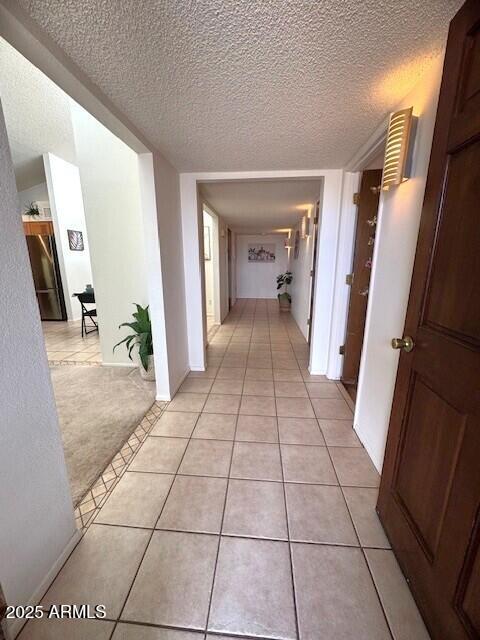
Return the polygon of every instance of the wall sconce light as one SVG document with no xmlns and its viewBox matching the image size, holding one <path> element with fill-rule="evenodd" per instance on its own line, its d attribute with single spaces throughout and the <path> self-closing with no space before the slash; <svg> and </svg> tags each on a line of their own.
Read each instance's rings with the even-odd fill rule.
<svg viewBox="0 0 480 640">
<path fill-rule="evenodd" d="M 414 137 L 417 118 L 413 116 L 413 107 L 390 114 L 386 145 L 381 188 L 386 191 L 392 186 L 398 185 L 407 180 L 410 176 Z"/>
<path fill-rule="evenodd" d="M 307 214 L 302 218 L 301 227 L 301 238 L 303 239 L 307 238 L 310 234 L 310 218 L 308 214 Z"/>
</svg>

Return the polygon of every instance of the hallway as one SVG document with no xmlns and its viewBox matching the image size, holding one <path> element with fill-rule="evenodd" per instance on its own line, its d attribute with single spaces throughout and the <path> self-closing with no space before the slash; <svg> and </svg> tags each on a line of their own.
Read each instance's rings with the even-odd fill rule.
<svg viewBox="0 0 480 640">
<path fill-rule="evenodd" d="M 190 373 L 174 399 L 168 405 L 95 520 L 81 540 L 42 601 L 45 608 L 54 603 L 105 604 L 107 620 L 37 620 L 27 623 L 20 640 L 94 639 L 133 640 L 187 640 L 241 638 L 299 639 L 412 640 L 429 638 L 374 510 L 380 477 L 352 429 L 352 413 L 336 383 L 307 373 L 308 346 L 290 314 L 279 314 L 277 300 L 239 300 L 215 334 L 208 349 L 208 370 Z"/>
</svg>

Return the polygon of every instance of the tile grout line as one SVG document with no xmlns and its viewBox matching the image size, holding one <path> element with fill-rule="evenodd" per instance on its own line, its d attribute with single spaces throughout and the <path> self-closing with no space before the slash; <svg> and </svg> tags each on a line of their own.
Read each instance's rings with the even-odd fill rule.
<svg viewBox="0 0 480 640">
<path fill-rule="evenodd" d="M 210 594 L 205 623 L 205 638 L 207 637 L 210 620 L 215 583 L 217 574 L 218 562 L 220 551 L 225 514 L 228 497 L 232 465 L 235 446 L 235 439 L 238 426 L 239 410 L 240 412 L 241 400 L 240 402 L 236 416 L 234 434 L 234 439 L 232 443 L 228 473 L 227 478 L 226 489 L 223 504 L 222 514 L 218 536 L 218 540 L 211 586 Z M 242 382 L 242 390 L 243 388 L 243 380 Z"/>
<path fill-rule="evenodd" d="M 294 605 L 296 631 L 298 640 L 300 637 L 300 627 L 297 597 L 294 568 L 293 551 L 290 528 L 288 503 L 282 452 L 282 444 L 280 440 L 280 431 L 277 418 L 278 445 L 282 477 L 282 481 L 284 500 L 287 531 L 289 552 L 291 579 Z M 316 419 L 316 424 L 321 433 L 318 421 Z M 310 405 L 313 412 L 313 407 L 310 402 Z M 289 343 L 292 344 L 290 338 L 289 336 Z M 276 405 L 277 413 L 278 417 L 278 408 Z M 277 401 L 275 397 L 275 405 Z"/>
<path fill-rule="evenodd" d="M 129 598 L 139 572 L 140 568 L 142 565 L 152 540 L 158 524 L 174 484 L 180 467 L 182 463 L 191 438 L 189 439 L 178 464 L 171 483 L 162 505 L 160 512 L 156 520 L 138 565 L 123 603 L 111 633 L 110 638 L 111 639 L 120 621 L 127 602 Z M 126 470 L 127 470 L 142 448 L 140 446 L 136 453 L 132 458 L 129 463 Z M 199 417 L 198 416 L 192 430 L 192 434 Z"/>
<path fill-rule="evenodd" d="M 40 602 L 42 602 L 54 584 L 59 575 L 81 542 L 87 530 L 92 523 L 94 519 L 94 517 L 88 525 L 80 530 L 80 535 L 76 543 L 56 573 L 54 578 L 51 580 L 50 584 L 42 596 Z M 128 465 L 125 465 L 125 468 L 121 475 L 118 477 L 116 482 L 112 484 L 110 491 L 113 492 L 113 488 L 116 486 L 128 467 Z M 19 638 L 30 621 L 27 620 L 20 630 L 18 636 Z M 162 416 L 165 409 L 166 408 L 162 408 L 160 415 L 158 418 Z M 101 508 L 106 501 L 98 508 L 98 512 L 100 512 Z M 136 453 L 132 458 L 135 457 Z M 140 446 L 138 450 L 142 447 Z M 99 514 L 97 513 L 95 517 Z"/>
<path fill-rule="evenodd" d="M 282 478 L 280 481 L 273 481 L 262 479 L 250 479 L 263 482 L 267 481 L 281 483 L 283 491 L 287 534 L 287 540 L 230 534 L 224 533 L 223 531 L 230 484 L 234 453 L 237 440 L 238 423 L 240 415 L 250 415 L 248 414 L 240 414 L 240 408 L 244 398 L 249 396 L 244 391 L 247 380 L 247 370 L 249 367 L 249 358 L 252 353 L 252 341 L 255 330 L 255 324 L 257 321 L 257 309 L 260 309 L 259 320 L 263 325 L 264 321 L 268 327 L 268 336 L 269 350 L 259 352 L 260 356 L 269 353 L 272 360 L 271 366 L 265 370 L 272 372 L 272 382 L 275 390 L 275 384 L 274 371 L 275 363 L 271 357 L 274 352 L 272 351 L 272 336 L 275 340 L 275 344 L 280 344 L 287 340 L 293 353 L 293 357 L 296 362 L 297 368 L 302 378 L 301 382 L 306 386 L 307 382 L 304 377 L 304 363 L 301 364 L 299 358 L 303 361 L 304 355 L 298 355 L 295 347 L 297 343 L 293 342 L 290 328 L 283 318 L 281 322 L 284 333 L 282 338 L 280 338 L 281 332 L 272 331 L 272 322 L 271 318 L 273 308 L 268 305 L 259 305 L 255 299 L 252 313 L 251 308 L 247 301 L 243 304 L 241 312 L 235 317 L 234 327 L 228 339 L 225 343 L 225 347 L 221 356 L 212 355 L 218 363 L 211 367 L 216 368 L 209 391 L 205 394 L 206 398 L 195 420 L 194 425 L 188 438 L 180 438 L 187 441 L 187 442 L 175 472 L 172 474 L 173 478 L 168 491 L 164 500 L 159 514 L 152 529 L 145 548 L 119 614 L 114 622 L 114 626 L 110 635 L 111 638 L 119 624 L 123 622 L 130 624 L 136 624 L 161 628 L 183 629 L 197 633 L 205 636 L 208 632 L 215 636 L 223 635 L 226 632 L 208 631 L 208 627 L 210 620 L 214 588 L 217 575 L 218 562 L 222 537 L 229 538 L 243 538 L 255 540 L 267 540 L 288 542 L 289 547 L 290 567 L 290 574 L 292 583 L 297 640 L 299 636 L 298 614 L 296 598 L 295 579 L 293 569 L 292 542 L 298 542 L 291 540 L 286 491 L 286 484 L 310 484 L 317 486 L 323 483 L 287 483 L 285 480 L 282 455 L 282 444 L 280 441 L 280 432 L 278 422 L 278 415 L 277 398 L 286 397 L 290 397 L 273 395 L 275 410 L 275 419 L 277 428 L 278 442 L 238 441 L 259 444 L 277 444 L 279 449 L 280 463 Z M 166 625 L 160 625 L 124 620 L 120 619 L 130 595 L 152 540 L 155 531 L 165 531 L 180 532 L 183 530 L 175 529 L 157 529 L 161 517 L 170 495 L 172 488 L 178 477 L 213 477 L 217 478 L 219 476 L 208 476 L 204 474 L 184 474 L 180 473 L 180 468 L 191 442 L 196 440 L 213 441 L 226 441 L 232 443 L 227 481 L 225 491 L 220 528 L 218 534 L 218 541 L 210 593 L 209 604 L 204 632 L 197 629 L 184 628 Z M 229 352 L 229 347 L 235 344 L 242 345 L 248 344 L 248 348 L 245 365 L 241 367 L 244 371 L 241 381 L 242 383 L 242 390 L 241 394 L 232 394 L 240 397 L 238 410 L 234 415 L 236 416 L 233 440 L 224 440 L 220 438 L 194 438 L 194 433 L 201 415 L 213 415 L 205 411 L 206 405 L 211 395 L 231 395 L 229 394 L 216 394 L 212 389 L 216 381 L 224 378 L 218 378 L 221 368 L 230 368 L 223 365 L 226 358 L 233 355 L 230 359 L 232 362 L 241 352 Z M 165 413 L 166 407 L 164 407 L 159 415 L 150 427 L 144 438 L 140 443 L 137 450 L 126 465 L 121 476 L 127 471 L 134 460 L 145 443 L 148 437 L 178 437 L 176 436 L 150 436 L 150 432 L 158 421 Z M 249 326 L 250 330 L 245 329 L 245 332 L 249 335 L 247 343 L 242 340 L 237 343 L 234 340 L 236 330 Z M 330 461 L 334 470 L 338 485 L 341 489 L 344 501 L 346 504 L 346 499 L 335 468 L 333 462 L 328 445 L 325 443 Z M 130 528 L 136 528 L 142 530 L 150 530 L 150 527 L 130 527 L 127 525 L 110 525 L 107 523 L 95 523 L 99 526 L 114 526 Z M 362 546 L 359 539 L 360 547 L 371 576 L 378 597 L 383 610 L 380 598 Z M 305 544 L 322 544 L 330 546 L 360 548 L 352 545 L 347 545 L 327 543 L 311 543 L 305 540 Z M 232 637 L 236 637 L 240 639 L 253 638 L 260 638 L 260 636 L 253 636 L 229 632 Z M 215 533 L 194 531 L 184 531 L 184 533 L 194 533 L 202 535 L 215 535 Z M 358 539 L 359 537 L 354 524 L 353 519 L 347 504 L 347 510 Z M 313 409 L 311 397 L 309 393 L 307 398 L 301 398 L 303 401 L 308 400 L 311 408 Z M 315 416 L 316 425 L 320 432 L 323 433 L 319 423 L 319 419 Z M 131 473 L 160 473 L 160 472 L 131 471 Z M 320 445 L 300 444 L 294 446 L 322 446 Z M 110 497 L 108 496 L 102 503 L 102 507 Z M 263 398 L 270 398 L 273 396 L 260 396 Z M 348 447 L 356 450 L 359 447 Z M 280 354 L 283 352 L 275 350 L 275 352 Z M 263 381 L 257 381 L 253 380 L 253 382 L 261 383 Z M 118 484 L 119 478 L 112 488 Z M 265 320 L 263 315 L 264 311 L 266 313 Z M 207 369 L 208 367 L 208 353 L 207 355 Z M 254 365 L 249 368 L 258 368 Z M 298 416 L 299 418 L 304 419 L 304 416 Z M 243 480 L 248 481 L 248 478 L 242 478 Z M 242 319 L 246 321 L 244 325 Z M 241 357 L 242 361 L 246 358 Z M 262 415 L 258 417 L 267 417 Z M 289 383 L 292 381 L 284 381 Z"/>
<path fill-rule="evenodd" d="M 371 579 L 375 593 L 377 597 L 386 625 L 391 637 L 391 640 L 395 639 L 394 633 L 391 627 L 381 598 L 366 556 L 366 554 L 356 527 L 347 501 L 334 464 L 328 446 L 327 447 L 327 451 L 338 482 L 347 511 L 354 531 L 359 543 L 359 548 Z"/>
<path fill-rule="evenodd" d="M 300 637 L 300 631 L 298 609 L 294 573 L 292 544 L 291 539 L 286 492 L 284 470 L 283 463 L 282 450 L 280 440 L 280 435 L 278 423 L 278 419 L 276 420 L 278 436 L 278 446 L 280 461 L 280 465 L 282 477 L 282 486 L 284 502 L 285 514 L 289 552 L 290 572 L 292 591 L 295 622 L 296 634 L 298 640 Z"/>
<path fill-rule="evenodd" d="M 99 511 L 103 506 L 118 483 L 119 483 L 131 461 L 148 437 L 157 422 L 166 410 L 168 403 L 163 403 L 162 407 L 155 401 L 126 441 L 120 447 L 99 476 L 90 486 L 75 508 L 74 513 L 78 511 L 79 516 L 75 515 L 76 525 L 79 518 L 80 520 L 82 537 L 85 533 L 90 525 L 97 516 Z M 89 493 L 91 494 L 96 506 L 86 514 L 97 511 L 89 516 L 86 522 L 81 509 L 84 504 L 89 501 L 87 499 Z M 93 492 L 96 484 L 100 479 L 106 489 L 104 494 L 97 505 Z M 112 467 L 115 477 L 113 482 L 108 489 L 104 477 L 109 473 L 113 473 L 108 469 Z M 120 471 L 113 467 L 113 462 L 119 454 L 124 462 Z M 121 451 L 127 446 L 132 450 L 132 455 L 127 462 Z M 144 436 L 143 440 L 137 435 L 137 431 L 141 428 L 144 432 Z M 134 436 L 137 440 L 136 449 L 129 442 Z M 153 409 L 156 405 L 161 413 L 157 415 Z M 149 425 L 147 430 L 143 424 L 146 419 Z M 151 415 L 153 413 L 154 420 Z"/>
</svg>

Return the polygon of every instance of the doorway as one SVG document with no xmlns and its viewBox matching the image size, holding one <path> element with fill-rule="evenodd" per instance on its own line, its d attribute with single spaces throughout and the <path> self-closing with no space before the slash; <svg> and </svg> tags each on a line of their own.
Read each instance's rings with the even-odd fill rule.
<svg viewBox="0 0 480 640">
<path fill-rule="evenodd" d="M 353 264 L 351 273 L 347 275 L 346 281 L 350 288 L 350 294 L 347 320 L 346 337 L 343 349 L 344 357 L 341 381 L 354 402 L 356 397 L 361 355 L 363 343 L 375 238 L 382 170 L 378 169 L 364 171 L 361 179 L 360 192 L 356 194 L 357 204 L 357 216 L 354 246 Z"/>
<path fill-rule="evenodd" d="M 205 290 L 205 309 L 207 325 L 207 335 L 209 334 L 216 323 L 215 286 L 214 260 L 213 251 L 213 245 L 215 225 L 213 218 L 206 209 L 203 209 L 204 253 Z"/>
</svg>

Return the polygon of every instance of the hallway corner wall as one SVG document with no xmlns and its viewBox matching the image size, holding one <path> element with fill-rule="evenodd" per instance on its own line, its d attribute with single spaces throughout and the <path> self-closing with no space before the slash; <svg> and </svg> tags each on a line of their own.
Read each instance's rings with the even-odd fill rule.
<svg viewBox="0 0 480 640">
<path fill-rule="evenodd" d="M 166 335 L 170 397 L 176 392 L 189 370 L 184 261 L 180 199 L 180 190 L 179 175 L 175 168 L 156 150 L 153 154 L 153 164 L 157 213 L 159 246 L 160 252 L 162 282 L 156 284 L 163 296 L 164 318 L 164 328 Z"/>
<path fill-rule="evenodd" d="M 277 298 L 276 278 L 280 273 L 284 273 L 288 268 L 288 255 L 285 246 L 286 234 L 275 234 L 245 235 L 237 234 L 236 239 L 236 298 Z M 275 261 L 270 263 L 254 262 L 248 262 L 248 250 L 250 245 L 275 245 Z"/>
<path fill-rule="evenodd" d="M 127 334 L 128 330 L 118 328 L 121 323 L 130 321 L 135 308 L 133 303 L 148 304 L 148 289 L 137 154 L 83 108 L 71 100 L 71 109 L 78 163 L 80 174 L 89 242 L 100 333 L 100 342 L 103 364 L 132 365 L 125 348 L 119 348 L 113 354 L 113 346 Z"/>
<path fill-rule="evenodd" d="M 442 72 L 443 55 L 432 63 L 431 68 L 413 90 L 396 108 L 401 109 L 412 106 L 418 119 L 413 158 L 412 174 L 409 180 L 387 192 L 381 192 L 374 254 L 358 388 L 354 427 L 379 472 L 382 467 L 398 365 L 399 353 L 391 348 L 390 342 L 393 337 L 402 336 L 409 294 L 430 155 Z"/>
<path fill-rule="evenodd" d="M 344 173 L 342 169 L 322 172 L 323 184 L 321 193 L 317 245 L 316 274 L 312 320 L 312 329 L 309 370 L 312 375 L 328 375 L 329 370 L 335 366 L 340 357 L 332 347 L 332 331 L 339 321 L 338 315 L 335 311 L 335 303 L 338 255 L 340 250 L 340 237 L 342 214 L 342 194 Z"/>
<path fill-rule="evenodd" d="M 2 414 L 0 424 L 0 510 L 1 516 L 0 539 L 0 576 L 7 603 L 14 605 L 37 604 L 58 566 L 58 562 L 77 539 L 73 510 L 52 386 L 21 217 L 18 213 L 19 203 L 2 110 L 0 105 L 0 215 L 2 232 L 0 236 L 0 272 L 3 276 L 0 291 L 0 322 L 2 329 L 0 367 L 1 371 L 0 402 Z M 12 634 L 17 633 L 23 622 L 17 619 L 11 625 Z"/>
</svg>

